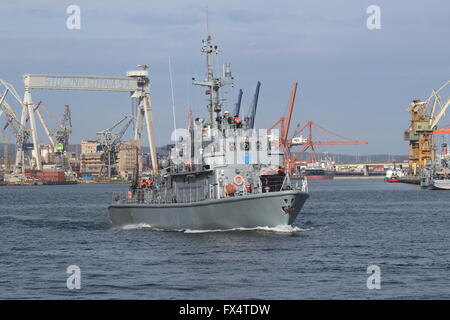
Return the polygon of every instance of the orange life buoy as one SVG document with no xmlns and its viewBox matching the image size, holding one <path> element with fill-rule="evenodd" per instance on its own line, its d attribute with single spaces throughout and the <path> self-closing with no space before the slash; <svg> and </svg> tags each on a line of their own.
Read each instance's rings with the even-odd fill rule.
<svg viewBox="0 0 450 320">
<path fill-rule="evenodd" d="M 244 181 L 244 177 L 241 175 L 236 175 L 233 179 L 234 184 L 238 186 L 239 186 L 243 185 Z"/>
</svg>

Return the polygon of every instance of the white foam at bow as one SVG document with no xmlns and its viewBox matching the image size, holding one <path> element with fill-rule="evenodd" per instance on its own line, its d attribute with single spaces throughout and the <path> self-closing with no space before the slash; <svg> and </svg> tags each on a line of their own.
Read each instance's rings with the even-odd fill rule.
<svg viewBox="0 0 450 320">
<path fill-rule="evenodd" d="M 270 227 L 266 226 L 262 227 L 246 228 L 217 229 L 206 230 L 202 229 L 163 229 L 152 226 L 146 223 L 140 223 L 136 224 L 129 224 L 118 228 L 124 230 L 145 229 L 149 229 L 157 231 L 171 231 L 189 233 L 204 233 L 221 232 L 244 231 L 263 231 L 281 233 L 293 233 L 312 230 L 312 228 L 301 228 L 296 226 L 288 225 L 281 225 L 274 227 Z"/>
</svg>

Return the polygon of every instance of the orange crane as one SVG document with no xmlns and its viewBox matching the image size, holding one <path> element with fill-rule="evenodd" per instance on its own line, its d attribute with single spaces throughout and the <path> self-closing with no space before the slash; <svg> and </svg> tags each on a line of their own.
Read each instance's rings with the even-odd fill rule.
<svg viewBox="0 0 450 320">
<path fill-rule="evenodd" d="M 291 166 L 290 163 L 291 156 L 290 153 L 290 139 L 288 139 L 289 128 L 292 117 L 293 110 L 298 84 L 296 81 L 293 86 L 289 103 L 288 110 L 286 117 L 282 117 L 273 124 L 272 127 L 267 130 L 267 133 L 270 133 L 272 129 L 273 129 L 278 125 L 280 126 L 279 145 L 283 148 L 284 156 L 284 164 L 287 171 L 290 171 Z"/>
<path fill-rule="evenodd" d="M 450 125 L 446 125 L 448 126 L 445 126 L 434 131 L 433 133 L 436 134 L 450 134 Z"/>
<path fill-rule="evenodd" d="M 304 127 L 296 132 L 291 138 L 288 138 L 290 124 L 292 117 L 298 83 L 296 81 L 293 86 L 289 103 L 287 115 L 279 118 L 267 131 L 269 134 L 278 124 L 280 128 L 279 145 L 283 148 L 284 156 L 284 164 L 287 172 L 291 172 L 294 167 L 304 163 L 299 160 L 304 153 L 308 150 L 310 150 L 310 157 L 308 162 L 312 162 L 313 163 L 317 161 L 317 157 L 314 146 L 323 145 L 356 145 L 369 144 L 364 141 L 356 141 L 336 133 L 321 126 L 312 121 L 308 121 Z M 344 141 L 313 141 L 313 127 L 317 128 L 323 131 L 338 137 Z M 292 146 L 304 146 L 300 151 L 293 155 L 291 153 Z M 308 136 L 306 139 L 298 136 L 306 129 L 308 129 Z"/>
<path fill-rule="evenodd" d="M 313 163 L 317 162 L 317 155 L 314 147 L 322 145 L 357 145 L 368 144 L 368 142 L 362 141 L 353 140 L 323 127 L 312 121 L 308 121 L 305 126 L 296 132 L 293 136 L 290 141 L 290 147 L 298 145 L 303 147 L 300 151 L 293 155 L 290 160 L 292 164 L 300 164 L 299 160 L 304 153 L 309 149 L 309 160 L 306 162 Z M 345 141 L 314 141 L 313 136 L 313 127 L 340 138 Z M 295 138 L 307 129 L 308 135 L 306 139 L 302 139 L 296 140 Z"/>
</svg>

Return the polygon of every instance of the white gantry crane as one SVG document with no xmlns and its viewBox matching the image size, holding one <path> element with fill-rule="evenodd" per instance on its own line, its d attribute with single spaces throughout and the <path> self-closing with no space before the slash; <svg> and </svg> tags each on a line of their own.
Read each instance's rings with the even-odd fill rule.
<svg viewBox="0 0 450 320">
<path fill-rule="evenodd" d="M 121 139 L 132 122 L 133 122 L 134 118 L 126 115 L 126 116 L 117 122 L 111 127 L 102 131 L 95 133 L 100 136 L 100 145 L 103 153 L 102 156 L 103 165 L 100 171 L 100 175 L 103 176 L 107 173 L 109 179 L 113 174 L 117 174 L 117 167 L 116 169 L 118 151 L 120 151 L 120 147 Z M 125 124 L 120 131 L 116 133 L 113 133 L 113 130 L 122 124 L 123 123 Z"/>
<path fill-rule="evenodd" d="M 126 77 L 81 76 L 55 75 L 42 75 L 24 74 L 24 81 L 25 91 L 24 96 L 21 122 L 25 123 L 28 118 L 31 128 L 31 134 L 34 146 L 33 155 L 38 171 L 42 168 L 42 164 L 34 114 L 35 106 L 32 100 L 31 91 L 35 89 L 68 90 L 91 90 L 100 91 L 129 92 L 132 99 L 137 101 L 138 109 L 134 135 L 134 139 L 141 143 L 142 130 L 145 122 L 150 150 L 153 170 L 156 174 L 158 170 L 153 124 L 152 106 L 150 95 L 148 72 L 148 65 L 140 65 L 144 70 L 127 71 Z"/>
</svg>

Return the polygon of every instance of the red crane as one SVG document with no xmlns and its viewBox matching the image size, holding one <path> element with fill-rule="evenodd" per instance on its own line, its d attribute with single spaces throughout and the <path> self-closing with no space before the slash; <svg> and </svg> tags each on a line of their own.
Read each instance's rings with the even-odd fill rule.
<svg viewBox="0 0 450 320">
<path fill-rule="evenodd" d="M 446 125 L 448 126 L 445 126 L 434 131 L 433 133 L 436 134 L 450 134 L 450 125 Z"/>
<path fill-rule="evenodd" d="M 321 145 L 356 145 L 369 144 L 364 141 L 357 141 L 334 132 L 321 126 L 316 123 L 312 121 L 308 121 L 305 126 L 296 132 L 291 140 L 290 146 L 300 145 L 304 147 L 298 152 L 291 157 L 291 162 L 298 163 L 302 155 L 309 149 L 309 158 L 308 162 L 311 163 L 317 162 L 317 155 L 314 147 Z M 318 129 L 322 131 L 333 135 L 340 138 L 345 141 L 313 141 L 313 127 Z M 301 134 L 301 133 L 307 129 L 308 133 L 307 138 L 296 142 L 294 138 Z"/>
<path fill-rule="evenodd" d="M 295 82 L 292 89 L 287 115 L 283 116 L 272 125 L 272 127 L 267 130 L 267 134 L 278 125 L 280 126 L 280 130 L 279 145 L 283 148 L 284 154 L 284 164 L 287 172 L 291 172 L 295 165 L 304 164 L 299 160 L 306 151 L 310 150 L 309 154 L 310 156 L 308 162 L 312 163 L 317 162 L 317 157 L 314 146 L 323 145 L 354 145 L 369 144 L 366 142 L 353 140 L 334 132 L 319 125 L 312 121 L 308 121 L 304 127 L 299 130 L 290 138 L 288 138 L 289 131 L 298 84 L 299 83 Z M 344 141 L 313 141 L 313 127 L 338 137 Z M 297 154 L 291 155 L 291 148 L 298 145 L 303 147 Z M 308 130 L 308 135 L 306 139 L 299 138 L 298 136 L 306 129 Z"/>
<path fill-rule="evenodd" d="M 288 139 L 289 128 L 292 117 L 293 110 L 298 84 L 299 83 L 295 82 L 292 89 L 287 115 L 286 117 L 282 117 L 273 124 L 272 127 L 267 130 L 267 134 L 278 125 L 280 125 L 279 145 L 283 148 L 284 154 L 285 167 L 289 172 L 290 168 L 290 161 L 291 157 L 290 152 L 290 139 Z"/>
</svg>

